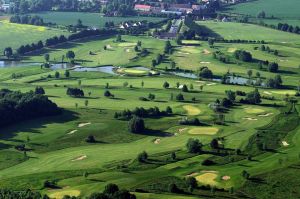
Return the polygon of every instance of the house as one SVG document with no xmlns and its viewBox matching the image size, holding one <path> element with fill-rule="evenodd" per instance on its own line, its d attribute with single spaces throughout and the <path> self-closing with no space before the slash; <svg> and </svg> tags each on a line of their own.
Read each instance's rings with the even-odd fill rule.
<svg viewBox="0 0 300 199">
<path fill-rule="evenodd" d="M 147 5 L 137 4 L 134 6 L 134 10 L 138 11 L 149 12 L 151 11 L 151 6 Z"/>
</svg>

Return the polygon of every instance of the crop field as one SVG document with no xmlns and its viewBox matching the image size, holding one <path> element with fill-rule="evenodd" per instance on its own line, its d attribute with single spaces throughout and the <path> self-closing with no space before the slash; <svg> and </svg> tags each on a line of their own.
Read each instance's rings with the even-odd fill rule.
<svg viewBox="0 0 300 199">
<path fill-rule="evenodd" d="M 10 23 L 6 20 L 0 20 L 0 48 L 1 52 L 7 47 L 12 47 L 14 50 L 22 45 L 30 44 L 34 42 L 36 43 L 40 40 L 44 41 L 49 38 L 55 36 L 66 35 L 70 34 L 66 31 L 63 31 L 56 29 L 49 28 L 45 27 L 28 25 L 20 24 L 14 24 Z M 9 38 L 14 38 L 13 40 Z"/>
<path fill-rule="evenodd" d="M 42 12 L 40 13 L 35 13 L 36 15 L 41 16 L 44 20 L 46 22 L 57 23 L 55 24 L 62 25 L 74 25 L 76 24 L 78 19 L 82 20 L 83 25 L 100 28 L 104 27 L 105 23 L 108 22 L 114 22 L 115 26 L 123 22 L 128 21 L 141 21 L 146 20 L 149 22 L 153 22 L 155 23 L 164 20 L 164 18 L 154 17 L 106 17 L 97 13 L 75 12 Z"/>
</svg>

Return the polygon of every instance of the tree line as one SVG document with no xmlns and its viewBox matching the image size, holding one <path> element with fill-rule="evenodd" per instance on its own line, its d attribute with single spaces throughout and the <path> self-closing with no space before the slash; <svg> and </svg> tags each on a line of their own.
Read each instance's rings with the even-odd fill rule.
<svg viewBox="0 0 300 199">
<path fill-rule="evenodd" d="M 56 115 L 61 113 L 61 109 L 54 103 L 48 99 L 48 97 L 43 95 L 37 94 L 32 91 L 26 93 L 22 93 L 18 91 L 13 91 L 5 89 L 1 89 L 0 92 L 0 126 L 4 126 L 29 119 L 40 118 L 40 117 Z"/>
</svg>

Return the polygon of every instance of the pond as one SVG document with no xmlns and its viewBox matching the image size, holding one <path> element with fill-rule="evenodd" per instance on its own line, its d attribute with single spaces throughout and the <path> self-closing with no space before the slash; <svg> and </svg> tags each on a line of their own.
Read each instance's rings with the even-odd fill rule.
<svg viewBox="0 0 300 199">
<path fill-rule="evenodd" d="M 41 63 L 25 63 L 18 61 L 0 61 L 0 68 L 4 68 L 15 67 L 19 67 L 30 66 L 37 65 L 41 65 Z"/>
</svg>

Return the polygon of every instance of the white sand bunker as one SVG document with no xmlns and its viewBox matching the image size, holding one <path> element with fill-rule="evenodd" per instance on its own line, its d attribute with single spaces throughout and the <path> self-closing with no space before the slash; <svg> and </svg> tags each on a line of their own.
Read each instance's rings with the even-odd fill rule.
<svg viewBox="0 0 300 199">
<path fill-rule="evenodd" d="M 222 180 L 227 181 L 231 179 L 231 177 L 229 176 L 222 176 Z"/>
<path fill-rule="evenodd" d="M 88 157 L 85 155 L 81 155 L 83 156 L 80 156 L 72 160 L 73 161 L 80 161 L 86 159 Z"/>
<path fill-rule="evenodd" d="M 212 62 L 206 62 L 202 61 L 199 63 L 204 64 L 210 64 Z"/>
<path fill-rule="evenodd" d="M 78 126 L 79 128 L 92 124 L 89 122 L 87 123 L 80 123 Z"/>
<path fill-rule="evenodd" d="M 268 95 L 272 95 L 272 93 L 267 91 L 264 91 L 263 93 Z"/>
<path fill-rule="evenodd" d="M 79 130 L 73 130 L 68 133 L 66 134 L 70 135 L 75 133 Z"/>
<path fill-rule="evenodd" d="M 242 119 L 252 121 L 256 121 L 258 119 L 249 117 L 245 117 Z"/>
<path fill-rule="evenodd" d="M 191 53 L 187 53 L 181 52 L 180 51 L 177 53 L 181 54 L 188 55 Z"/>
<path fill-rule="evenodd" d="M 212 86 L 217 84 L 215 83 L 208 83 L 210 84 L 206 84 L 206 86 Z"/>
<path fill-rule="evenodd" d="M 287 141 L 282 141 L 282 145 L 286 147 L 289 146 L 289 143 L 285 142 Z"/>
<path fill-rule="evenodd" d="M 201 52 L 206 55 L 211 53 L 209 50 L 205 49 Z"/>
<path fill-rule="evenodd" d="M 130 52 L 130 49 L 128 49 L 124 50 L 128 53 Z"/>
<path fill-rule="evenodd" d="M 154 144 L 159 144 L 161 140 L 162 139 L 157 138 L 159 139 L 155 139 Z"/>
<path fill-rule="evenodd" d="M 186 130 L 188 129 L 186 128 L 182 128 L 177 131 L 180 133 L 181 133 Z"/>
<path fill-rule="evenodd" d="M 108 49 L 112 49 L 112 46 L 110 45 L 106 45 L 107 50 Z"/>
<path fill-rule="evenodd" d="M 273 113 L 267 113 L 265 114 L 261 114 L 257 116 L 263 117 L 267 117 L 271 115 L 273 115 Z"/>
</svg>

